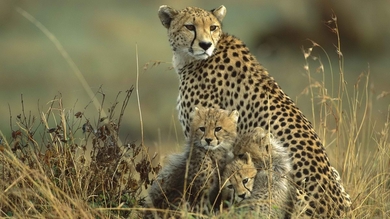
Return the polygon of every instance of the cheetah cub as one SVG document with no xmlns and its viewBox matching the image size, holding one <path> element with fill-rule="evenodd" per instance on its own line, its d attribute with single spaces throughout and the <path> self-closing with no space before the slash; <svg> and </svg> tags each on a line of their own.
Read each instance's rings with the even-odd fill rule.
<svg viewBox="0 0 390 219">
<path fill-rule="evenodd" d="M 232 162 L 227 164 L 223 173 L 222 180 L 222 197 L 223 203 L 227 205 L 226 207 L 228 207 L 235 202 L 239 202 L 251 196 L 254 184 L 254 180 L 257 174 L 257 170 L 253 162 L 249 153 L 244 153 L 241 157 L 236 156 Z"/>
<path fill-rule="evenodd" d="M 234 110 L 232 112 L 220 109 L 204 108 L 198 108 L 196 107 L 192 115 L 191 130 L 191 134 L 186 145 L 184 153 L 168 156 L 169 162 L 162 170 L 150 188 L 149 195 L 151 202 L 151 207 L 162 209 L 177 209 L 184 208 L 188 211 L 198 213 L 210 213 L 215 203 L 218 198 L 220 177 L 226 164 L 233 159 L 232 147 L 235 141 L 237 133 L 238 112 Z"/>
<path fill-rule="evenodd" d="M 233 152 L 235 156 L 243 156 L 243 154 L 248 153 L 251 155 L 252 160 L 256 167 L 258 172 L 255 178 L 253 190 L 251 196 L 241 201 L 238 205 L 242 207 L 248 207 L 263 216 L 266 216 L 272 218 L 289 218 L 292 211 L 292 195 L 295 195 L 295 191 L 290 181 L 291 178 L 290 173 L 292 166 L 288 153 L 284 147 L 270 134 L 263 129 L 258 127 L 251 132 L 243 135 L 234 146 Z"/>
</svg>

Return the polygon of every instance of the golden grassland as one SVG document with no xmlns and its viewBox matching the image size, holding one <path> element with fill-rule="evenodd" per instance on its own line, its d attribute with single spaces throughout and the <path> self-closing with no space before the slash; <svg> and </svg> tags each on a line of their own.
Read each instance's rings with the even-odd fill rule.
<svg viewBox="0 0 390 219">
<path fill-rule="evenodd" d="M 128 90 L 118 94 L 117 98 L 108 104 L 104 94 L 99 90 L 93 95 L 98 98 L 85 105 L 96 104 L 96 115 L 87 115 L 82 111 L 63 106 L 60 96 L 54 98 L 46 109 L 41 109 L 38 115 L 33 115 L 29 109 L 24 109 L 23 98 L 21 102 L 22 110 L 20 114 L 10 116 L 11 130 L 15 122 L 18 128 L 13 130 L 11 136 L 0 135 L 0 217 L 29 218 L 136 218 L 141 216 L 144 209 L 146 191 L 161 167 L 153 162 L 156 154 L 150 154 L 144 142 L 134 142 L 130 139 L 120 139 L 119 135 L 126 108 L 139 106 L 128 105 L 128 99 L 138 97 L 131 94 L 137 90 L 132 87 Z M 341 174 L 343 183 L 353 202 L 352 211 L 346 218 L 390 218 L 390 155 L 389 151 L 390 105 L 387 109 L 387 118 L 379 128 L 372 118 L 376 111 L 373 107 L 375 101 L 385 101 L 382 94 L 374 97 L 370 90 L 370 70 L 358 77 L 355 83 L 347 83 L 344 79 L 345 71 L 340 43 L 338 39 L 338 70 L 334 72 L 324 68 L 322 61 L 313 55 L 313 51 L 319 51 L 327 55 L 326 51 L 321 50 L 321 46 L 313 42 L 313 46 L 303 50 L 306 63 L 304 67 L 308 80 L 305 94 L 312 99 L 312 116 L 308 115 L 327 148 L 327 153 L 334 158 L 332 162 Z M 311 74 L 322 74 L 323 78 L 317 82 Z M 228 212 L 214 218 L 229 218 L 232 213 Z M 336 21 L 331 28 L 338 37 Z M 70 63 L 71 57 L 64 56 Z"/>
</svg>

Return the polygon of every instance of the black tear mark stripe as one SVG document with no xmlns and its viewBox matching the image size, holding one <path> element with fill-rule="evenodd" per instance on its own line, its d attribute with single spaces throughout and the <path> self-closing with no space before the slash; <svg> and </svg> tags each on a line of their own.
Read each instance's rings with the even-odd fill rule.
<svg viewBox="0 0 390 219">
<path fill-rule="evenodd" d="M 246 185 L 247 184 L 243 184 L 246 190 L 250 193 L 251 193 L 253 192 L 249 189 L 248 188 Z"/>
<path fill-rule="evenodd" d="M 193 52 L 193 48 L 192 50 L 193 46 L 193 45 L 197 36 L 196 28 L 194 24 L 195 24 L 195 17 L 193 17 L 194 32 L 194 37 L 191 43 L 191 47 L 190 47 Z"/>
<path fill-rule="evenodd" d="M 245 178 L 240 172 L 238 172 L 240 176 L 241 182 L 245 189 L 251 193 L 251 190 L 249 189 L 248 188 L 246 184 L 246 183 L 243 182 Z"/>
</svg>

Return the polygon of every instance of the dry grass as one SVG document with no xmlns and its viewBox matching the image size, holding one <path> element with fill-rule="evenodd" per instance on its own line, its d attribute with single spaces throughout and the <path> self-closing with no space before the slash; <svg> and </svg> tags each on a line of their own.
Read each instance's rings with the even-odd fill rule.
<svg viewBox="0 0 390 219">
<path fill-rule="evenodd" d="M 318 44 L 312 41 L 312 47 L 303 50 L 306 63 L 304 67 L 309 81 L 309 86 L 302 92 L 311 95 L 313 124 L 327 147 L 327 153 L 333 158 L 332 163 L 339 171 L 347 191 L 351 196 L 353 203 L 353 209 L 348 218 L 390 218 L 390 173 L 389 169 L 390 159 L 389 147 L 390 105 L 384 111 L 387 121 L 376 121 L 372 119 L 374 113 L 380 112 L 381 109 L 374 109 L 375 101 L 385 101 L 381 95 L 375 99 L 372 92 L 373 88 L 370 82 L 370 69 L 360 75 L 354 84 L 349 84 L 344 78 L 345 73 L 344 61 L 336 18 L 335 14 L 327 23 L 330 30 L 334 32 L 337 38 L 337 42 L 335 46 L 338 57 L 338 80 L 333 70 L 332 63 L 326 51 Z M 329 68 L 326 72 L 324 65 L 319 57 L 312 54 L 318 50 L 327 57 Z M 314 74 L 321 74 L 323 78 L 319 81 L 313 80 L 310 65 L 314 62 L 317 66 Z M 331 85 L 324 84 L 330 74 Z M 383 124 L 382 128 L 376 125 Z"/>
<path fill-rule="evenodd" d="M 21 104 L 22 108 L 21 113 L 13 117 L 14 109 L 10 109 L 10 128 L 15 122 L 18 128 L 12 131 L 12 136 L 0 136 L 0 217 L 33 218 L 135 218 L 139 216 L 143 206 L 144 198 L 143 194 L 152 181 L 149 177 L 158 170 L 159 166 L 152 166 L 146 146 L 128 140 L 120 141 L 119 134 L 124 113 L 133 88 L 125 92 L 123 100 L 119 102 L 119 94 L 112 105 L 108 107 L 108 116 L 103 115 L 102 111 L 105 107 L 105 95 L 100 89 L 97 94 L 102 95 L 97 110 L 97 119 L 91 120 L 91 116 L 62 105 L 61 97 L 55 97 L 46 110 L 39 110 L 38 116 L 24 109 L 23 98 Z M 355 83 L 347 83 L 344 79 L 345 69 L 337 25 L 337 20 L 334 16 L 328 24 L 337 37 L 336 50 L 339 56 L 337 73 L 333 72 L 332 61 L 327 57 L 329 69 L 313 53 L 318 50 L 328 57 L 318 44 L 314 43 L 312 47 L 304 50 L 305 66 L 309 86 L 302 93 L 311 96 L 313 113 L 310 119 L 326 145 L 328 154 L 333 158 L 332 163 L 340 172 L 345 186 L 353 201 L 353 209 L 348 218 L 390 218 L 390 155 L 389 151 L 390 105 L 387 110 L 387 120 L 379 127 L 372 117 L 378 110 L 373 107 L 375 101 L 384 101 L 384 95 L 373 96 L 369 81 L 370 69 L 359 77 Z M 229 218 L 235 213 L 230 212 L 218 216 L 218 218 Z M 322 74 L 322 80 L 316 80 L 311 74 Z M 239 218 L 243 218 L 246 213 L 234 214 Z M 313 73 L 310 66 L 314 63 L 317 67 Z M 329 86 L 326 81 L 332 81 Z"/>
<path fill-rule="evenodd" d="M 152 182 L 148 175 L 153 171 L 158 171 L 159 166 L 153 167 L 145 146 L 127 140 L 124 144 L 119 143 L 119 133 L 123 116 L 133 89 L 126 91 L 121 107 L 118 109 L 120 93 L 114 102 L 108 109 L 108 117 L 102 117 L 99 109 L 96 121 L 92 121 L 82 112 L 76 112 L 67 109 L 62 105 L 61 98 L 54 98 L 46 111 L 40 111 L 40 119 L 24 111 L 22 98 L 22 113 L 16 116 L 16 122 L 19 128 L 13 131 L 8 142 L 5 136 L 1 136 L 0 187 L 2 191 L 0 195 L 0 217 L 35 218 L 109 218 L 135 217 L 138 213 L 132 209 L 141 207 L 145 198 L 140 194 Z M 102 95 L 101 108 L 104 108 L 105 95 L 100 91 Z"/>
</svg>

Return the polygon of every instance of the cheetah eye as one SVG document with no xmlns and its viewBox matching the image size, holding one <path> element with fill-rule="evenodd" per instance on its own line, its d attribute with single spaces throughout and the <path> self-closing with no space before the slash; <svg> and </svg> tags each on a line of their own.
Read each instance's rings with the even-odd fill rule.
<svg viewBox="0 0 390 219">
<path fill-rule="evenodd" d="M 210 31 L 215 31 L 218 27 L 219 26 L 213 25 L 211 26 L 210 27 Z"/>
<path fill-rule="evenodd" d="M 205 127 L 199 127 L 199 130 L 203 132 L 205 132 Z"/>
<path fill-rule="evenodd" d="M 247 184 L 249 180 L 250 179 L 246 178 L 242 181 L 243 184 Z"/>
<path fill-rule="evenodd" d="M 227 188 L 229 189 L 233 189 L 233 185 L 228 185 Z"/>
<path fill-rule="evenodd" d="M 188 30 L 193 31 L 195 30 L 195 26 L 193 25 L 184 25 Z"/>
<path fill-rule="evenodd" d="M 215 132 L 217 132 L 223 129 L 221 128 L 223 127 L 216 127 L 215 130 Z"/>
</svg>

